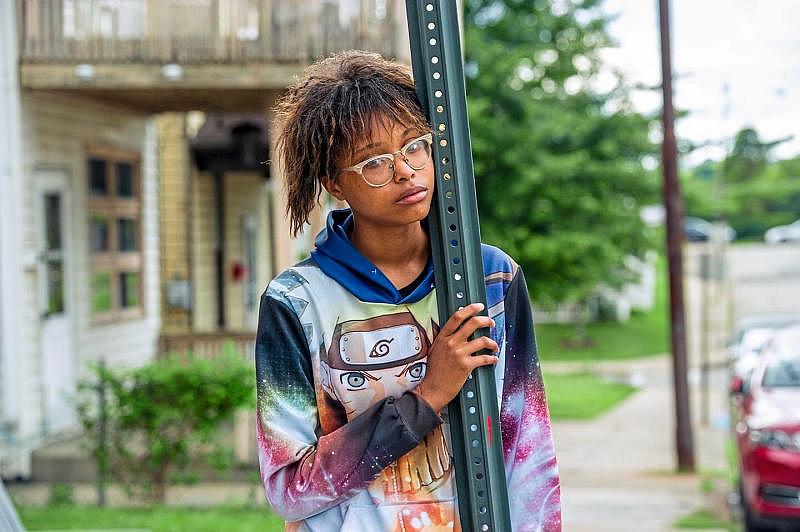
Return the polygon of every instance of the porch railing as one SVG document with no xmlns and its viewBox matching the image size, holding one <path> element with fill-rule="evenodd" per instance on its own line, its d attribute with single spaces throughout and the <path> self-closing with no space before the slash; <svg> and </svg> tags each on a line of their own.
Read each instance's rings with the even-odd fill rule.
<svg viewBox="0 0 800 532">
<path fill-rule="evenodd" d="M 391 6 L 395 0 L 20 0 L 20 47 L 22 61 L 32 63 L 178 63 L 183 64 L 273 62 L 306 62 L 339 50 L 355 48 L 373 50 L 389 56 L 396 56 L 395 38 L 399 29 Z"/>
<path fill-rule="evenodd" d="M 251 361 L 254 357 L 255 332 L 232 332 L 224 331 L 222 332 L 193 332 L 162 334 L 159 343 L 159 356 L 163 356 L 169 353 L 184 353 L 191 352 L 199 358 L 213 358 L 225 350 L 233 350 Z"/>
</svg>

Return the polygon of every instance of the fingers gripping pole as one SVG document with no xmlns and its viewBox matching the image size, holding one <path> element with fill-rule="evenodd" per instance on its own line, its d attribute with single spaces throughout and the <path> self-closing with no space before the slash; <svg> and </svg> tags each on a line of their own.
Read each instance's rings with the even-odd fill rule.
<svg viewBox="0 0 800 532">
<path fill-rule="evenodd" d="M 486 304 L 486 298 L 465 92 L 456 0 L 406 0 L 414 76 L 419 99 L 433 127 L 436 192 L 430 215 L 430 232 L 440 319 L 443 321 L 461 307 L 478 302 Z M 493 365 L 477 368 L 467 381 L 459 395 L 448 407 L 462 530 L 473 531 L 510 531 L 510 516 L 502 450 L 498 400 Z"/>
</svg>

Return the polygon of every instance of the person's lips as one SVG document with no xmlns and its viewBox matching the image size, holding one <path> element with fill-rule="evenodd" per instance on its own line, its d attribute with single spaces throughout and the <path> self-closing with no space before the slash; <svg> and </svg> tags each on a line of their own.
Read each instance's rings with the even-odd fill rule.
<svg viewBox="0 0 800 532">
<path fill-rule="evenodd" d="M 396 203 L 403 204 L 411 204 L 416 203 L 423 200 L 427 196 L 428 190 L 426 187 L 420 186 L 414 186 L 403 193 L 396 201 Z"/>
</svg>

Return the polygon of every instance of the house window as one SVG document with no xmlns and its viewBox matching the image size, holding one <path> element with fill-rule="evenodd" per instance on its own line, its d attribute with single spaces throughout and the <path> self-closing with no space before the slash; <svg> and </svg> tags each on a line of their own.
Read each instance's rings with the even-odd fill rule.
<svg viewBox="0 0 800 532">
<path fill-rule="evenodd" d="M 143 316 L 142 291 L 142 273 L 143 265 L 141 239 L 141 184 L 139 158 L 137 154 L 115 149 L 101 148 L 91 148 L 87 163 L 88 181 L 88 234 L 91 269 L 89 284 L 89 304 L 93 323 L 104 323 Z"/>
</svg>

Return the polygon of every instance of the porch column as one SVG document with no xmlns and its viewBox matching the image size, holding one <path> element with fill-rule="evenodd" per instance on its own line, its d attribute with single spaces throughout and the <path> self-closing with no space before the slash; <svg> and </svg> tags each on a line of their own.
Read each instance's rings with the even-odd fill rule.
<svg viewBox="0 0 800 532">
<path fill-rule="evenodd" d="M 26 382 L 18 372 L 19 327 L 17 317 L 19 313 L 19 287 L 23 286 L 22 275 L 22 250 L 18 235 L 21 206 L 23 170 L 22 161 L 22 146 L 21 107 L 18 68 L 18 47 L 16 2 L 0 2 L 0 115 L 6 125 L 0 128 L 0 384 L 0 430 L 8 429 L 14 434 L 20 421 L 20 388 L 17 383 Z M 8 475 L 25 474 L 29 465 L 10 462 L 2 473 Z M 23 457 L 19 461 L 28 461 Z"/>
</svg>

